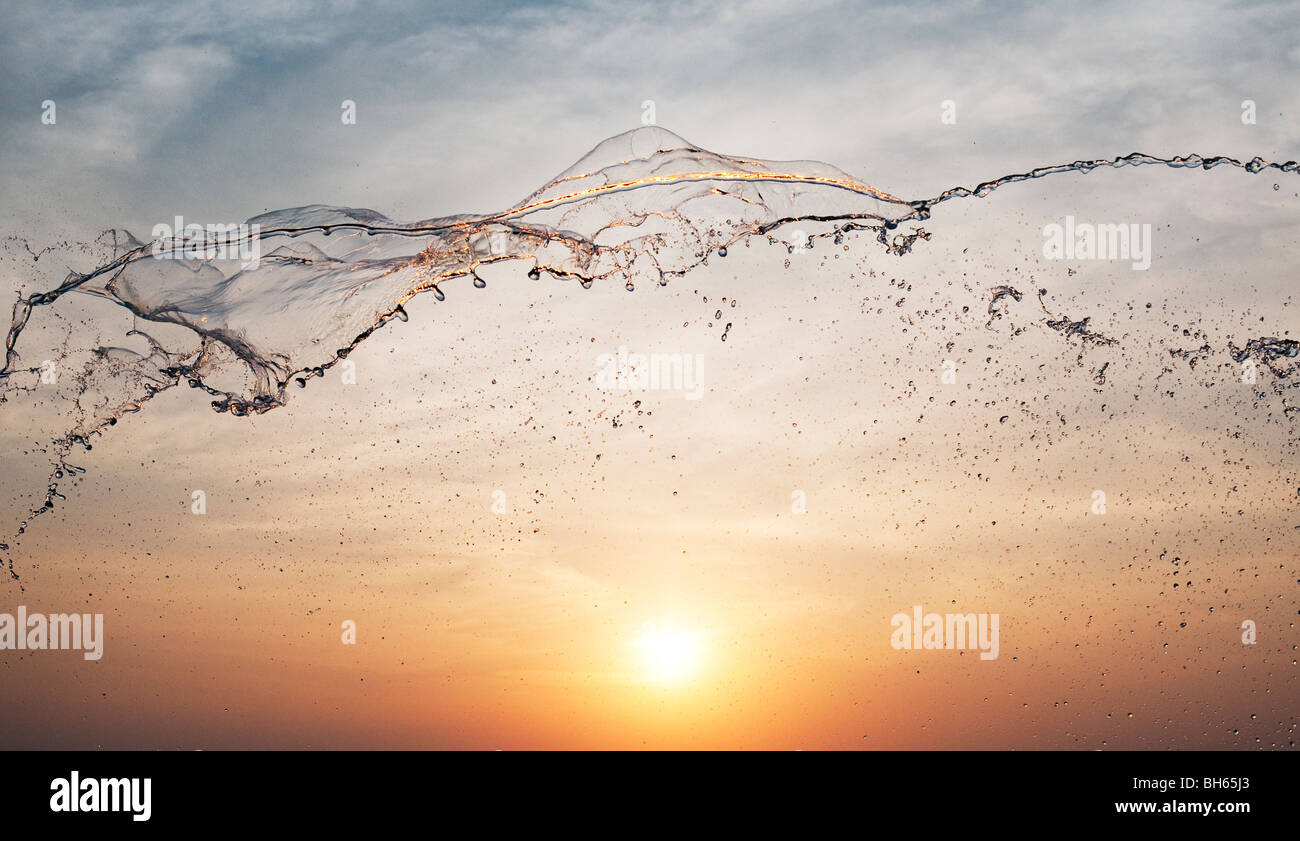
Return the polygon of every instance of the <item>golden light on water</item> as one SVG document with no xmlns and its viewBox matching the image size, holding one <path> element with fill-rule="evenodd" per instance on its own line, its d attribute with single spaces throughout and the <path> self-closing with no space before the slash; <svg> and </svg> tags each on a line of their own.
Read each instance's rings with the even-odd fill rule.
<svg viewBox="0 0 1300 841">
<path fill-rule="evenodd" d="M 828 186 L 870 196 L 877 199 L 902 204 L 906 201 L 857 181 L 805 174 L 767 171 L 758 172 L 736 171 L 702 171 L 660 175 L 652 175 L 589 188 L 558 196 L 550 197 L 526 204 L 496 215 L 494 218 L 501 219 L 523 215 L 543 209 L 590 198 L 602 194 L 618 192 L 651 186 L 669 186 L 681 183 L 702 181 L 755 182 L 790 182 L 803 184 Z"/>
</svg>

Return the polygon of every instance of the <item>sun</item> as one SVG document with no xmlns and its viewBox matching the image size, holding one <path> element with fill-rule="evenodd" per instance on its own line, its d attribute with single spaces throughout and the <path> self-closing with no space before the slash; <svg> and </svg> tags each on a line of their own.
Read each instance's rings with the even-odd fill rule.
<svg viewBox="0 0 1300 841">
<path fill-rule="evenodd" d="M 642 633 L 634 644 L 640 653 L 645 674 L 649 680 L 657 682 L 676 682 L 690 676 L 698 667 L 700 648 L 698 636 L 694 633 L 673 629 L 656 627 L 655 623 L 647 622 L 643 624 Z"/>
</svg>

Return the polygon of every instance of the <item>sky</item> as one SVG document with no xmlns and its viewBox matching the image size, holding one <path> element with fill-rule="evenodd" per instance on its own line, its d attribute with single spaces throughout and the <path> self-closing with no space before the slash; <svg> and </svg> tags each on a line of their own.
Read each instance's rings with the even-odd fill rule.
<svg viewBox="0 0 1300 841">
<path fill-rule="evenodd" d="M 1294 428 L 1277 395 L 1228 391 L 1235 378 L 1171 365 L 1166 344 L 1293 335 L 1296 187 L 1281 176 L 1143 169 L 1036 181 L 936 211 L 933 241 L 898 259 L 865 239 L 795 257 L 758 242 L 661 289 L 580 288 L 503 271 L 438 303 L 425 295 L 355 352 L 356 384 L 330 375 L 259 418 L 219 416 L 187 389 L 163 394 L 76 460 L 88 473 L 20 542 L 1 610 L 104 611 L 108 637 L 100 662 L 68 652 L 0 652 L 0 745 L 8 747 L 1293 747 L 1296 697 Z M 607 137 L 641 125 L 649 100 L 658 124 L 707 149 L 768 160 L 825 160 L 892 194 L 914 199 L 1049 164 L 1138 152 L 1297 159 L 1297 9 L 1290 4 L 1136 3 L 366 4 L 354 3 L 24 4 L 0 2 L 0 176 L 4 235 L 56 250 L 40 267 L 6 261 L 5 289 L 32 291 L 83 265 L 66 245 L 118 226 L 142 236 L 172 218 L 227 222 L 310 203 L 373 208 L 398 221 L 501 209 L 523 198 Z M 1048 264 L 1040 228 L 1066 216 L 1153 224 L 1157 261 L 1138 281 L 1123 263 Z M 1001 616 L 999 658 L 968 651 L 901 651 L 891 646 L 891 617 L 917 606 Z M 600 355 L 620 348 L 704 356 L 706 394 L 601 392 L 594 384 Z M 2 407 L 7 521 L 16 523 L 43 494 L 42 422 L 14 399 Z M 1034 317 L 1039 286 L 1052 306 L 1122 339 L 1115 350 L 1069 344 Z M 122 329 L 103 301 L 67 301 L 55 330 Z M 988 290 L 1007 282 L 1027 293 L 1004 320 L 989 319 Z M 935 390 L 947 358 L 960 370 L 953 393 Z M 1241 644 L 1245 619 L 1260 623 L 1260 644 Z M 357 644 L 342 644 L 342 622 L 356 621 Z M 207 514 L 190 513 L 194 490 L 204 490 Z M 1093 375 L 1108 360 L 1106 392 Z"/>
<path fill-rule="evenodd" d="M 1012 4 L 1008 3 L 790 4 L 476 4 L 222 3 L 171 4 L 7 4 L 2 56 L 7 82 L 0 94 L 7 216 L 25 223 L 144 226 L 179 213 L 240 220 L 264 210 L 315 202 L 376 208 L 397 219 L 496 209 L 512 203 L 606 137 L 640 124 L 644 100 L 655 101 L 658 123 L 707 148 L 771 159 L 823 159 L 899 195 L 918 196 L 1036 165 L 1143 151 L 1161 155 L 1201 150 L 1287 159 L 1296 131 L 1285 115 L 1295 96 L 1287 81 L 1300 56 L 1290 35 L 1297 12 L 1288 4 Z M 1256 101 L 1262 119 L 1249 128 L 1238 119 L 1243 98 Z M 53 132 L 39 120 L 44 100 L 56 101 L 60 118 Z M 957 124 L 939 126 L 940 102 L 951 99 L 957 105 Z M 339 102 L 357 102 L 357 125 L 340 124 Z"/>
</svg>

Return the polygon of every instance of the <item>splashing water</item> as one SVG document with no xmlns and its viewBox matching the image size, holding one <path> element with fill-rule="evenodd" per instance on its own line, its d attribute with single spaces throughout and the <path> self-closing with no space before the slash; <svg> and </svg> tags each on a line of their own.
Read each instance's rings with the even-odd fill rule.
<svg viewBox="0 0 1300 841">
<path fill-rule="evenodd" d="M 67 461 L 72 452 L 162 392 L 184 383 L 207 394 L 214 410 L 244 416 L 284 406 L 292 388 L 321 376 L 391 319 L 406 320 L 406 302 L 426 291 L 441 301 L 454 281 L 486 285 L 479 271 L 492 264 L 515 261 L 533 280 L 543 274 L 580 283 L 667 284 L 749 238 L 764 238 L 793 252 L 827 238 L 840 245 L 854 233 L 868 233 L 889 254 L 903 256 L 932 235 L 922 227 L 937 206 L 957 198 L 986 196 L 1003 185 L 1059 174 L 1150 165 L 1207 170 L 1228 165 L 1252 173 L 1296 173 L 1297 164 L 1196 156 L 1160 158 L 1142 154 L 1044 167 L 918 200 L 904 200 L 861 182 L 833 166 L 812 162 L 773 162 L 725 156 L 704 150 L 663 129 L 648 127 L 612 137 L 521 202 L 497 214 L 454 216 L 401 224 L 371 210 L 314 205 L 268 213 L 249 220 L 249 233 L 197 234 L 145 243 L 122 231 L 110 231 L 85 250 L 101 256 L 96 269 L 70 273 L 52 288 L 21 296 L 14 306 L 0 378 L 0 402 L 14 404 L 37 388 L 44 368 L 23 363 L 22 340 L 30 323 L 75 292 L 125 307 L 134 323 L 111 343 L 98 344 L 98 331 L 72 328 L 59 353 L 70 411 L 65 427 L 46 452 L 55 464 L 39 514 L 54 508 L 61 481 L 82 471 Z M 1234 361 L 1256 360 L 1271 373 L 1286 416 L 1295 411 L 1283 392 L 1297 356 L 1297 341 L 1262 335 L 1225 349 Z M 1117 344 L 1082 318 L 1051 312 L 1040 290 L 1041 323 L 1083 349 Z M 987 327 L 993 328 L 1024 296 L 1015 286 L 1001 285 L 989 289 Z M 17 272 L 30 272 L 44 257 L 24 243 L 9 257 Z M 1200 350 L 1170 349 L 1170 355 L 1195 364 L 1215 351 L 1207 342 Z M 236 246 L 260 253 L 253 263 L 217 258 Z M 1108 361 L 1093 372 L 1093 383 L 1105 385 Z"/>
</svg>

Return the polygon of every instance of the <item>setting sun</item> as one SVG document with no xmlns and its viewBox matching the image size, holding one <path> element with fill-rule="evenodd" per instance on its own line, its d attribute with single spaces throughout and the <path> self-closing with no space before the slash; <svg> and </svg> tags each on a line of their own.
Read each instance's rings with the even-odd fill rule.
<svg viewBox="0 0 1300 841">
<path fill-rule="evenodd" d="M 699 642 L 696 634 L 673 629 L 657 628 L 653 622 L 646 622 L 635 646 L 641 654 L 643 671 L 648 679 L 659 682 L 677 681 L 687 677 L 696 670 L 699 659 Z"/>
</svg>

